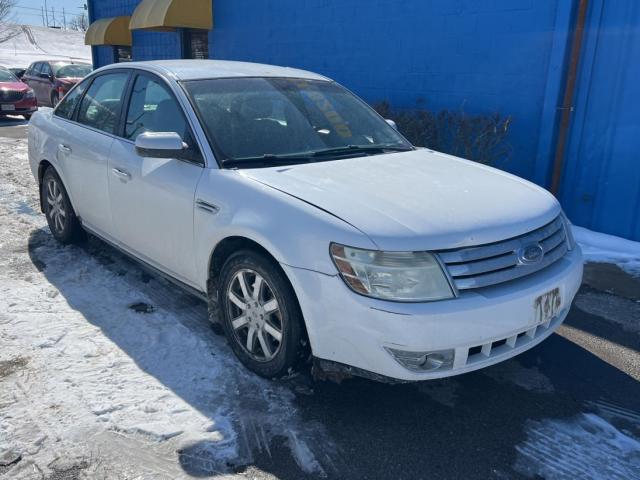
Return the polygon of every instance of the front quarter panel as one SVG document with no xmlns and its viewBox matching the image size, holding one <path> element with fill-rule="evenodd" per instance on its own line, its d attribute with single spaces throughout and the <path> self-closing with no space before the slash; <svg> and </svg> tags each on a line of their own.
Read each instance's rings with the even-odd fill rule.
<svg viewBox="0 0 640 480">
<path fill-rule="evenodd" d="M 209 262 L 216 245 L 226 238 L 237 236 L 251 239 L 270 252 L 278 262 L 289 266 L 311 270 L 330 275 L 336 275 L 337 271 L 330 258 L 329 246 L 332 241 L 363 248 L 376 249 L 374 243 L 360 231 L 342 220 L 287 194 L 245 177 L 240 170 L 210 169 L 205 172 L 196 192 L 196 200 L 203 200 L 220 208 L 215 214 L 196 208 L 194 215 L 194 233 L 200 285 L 205 292 L 209 273 Z"/>
</svg>

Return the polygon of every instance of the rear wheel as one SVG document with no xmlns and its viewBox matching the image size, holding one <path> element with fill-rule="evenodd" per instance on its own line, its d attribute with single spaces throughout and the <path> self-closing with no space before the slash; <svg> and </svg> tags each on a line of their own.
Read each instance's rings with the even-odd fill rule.
<svg viewBox="0 0 640 480">
<path fill-rule="evenodd" d="M 280 267 L 264 255 L 251 251 L 241 251 L 231 256 L 222 268 L 218 292 L 218 300 L 222 315 L 224 331 L 235 354 L 246 367 L 261 376 L 270 378 L 284 375 L 294 366 L 300 357 L 302 346 L 302 316 L 293 290 Z"/>
<path fill-rule="evenodd" d="M 85 238 L 84 232 L 72 207 L 66 191 L 59 176 L 51 166 L 45 172 L 43 179 L 41 196 L 42 194 L 45 215 L 51 231 L 54 237 L 60 242 L 64 244 L 75 243 Z"/>
</svg>

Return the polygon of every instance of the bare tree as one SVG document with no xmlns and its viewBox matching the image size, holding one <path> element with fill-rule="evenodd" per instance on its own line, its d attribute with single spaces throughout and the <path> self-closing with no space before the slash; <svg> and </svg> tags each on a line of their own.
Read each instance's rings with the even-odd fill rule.
<svg viewBox="0 0 640 480">
<path fill-rule="evenodd" d="M 12 18 L 13 11 L 16 4 L 16 0 L 0 0 L 0 25 L 4 26 L 5 25 L 11 22 Z"/>
<path fill-rule="evenodd" d="M 13 37 L 19 29 L 12 23 L 13 19 L 14 8 L 16 4 L 16 0 L 0 0 L 0 42 L 3 42 Z"/>
<path fill-rule="evenodd" d="M 81 31 L 82 32 L 86 32 L 89 26 L 89 22 L 88 17 L 86 13 L 81 13 L 72 18 L 69 22 L 69 28 L 73 30 Z"/>
</svg>

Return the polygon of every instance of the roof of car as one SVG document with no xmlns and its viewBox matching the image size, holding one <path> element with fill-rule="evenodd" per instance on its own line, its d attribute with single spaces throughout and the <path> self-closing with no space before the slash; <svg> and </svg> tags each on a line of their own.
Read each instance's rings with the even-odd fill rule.
<svg viewBox="0 0 640 480">
<path fill-rule="evenodd" d="M 162 71 L 171 75 L 178 80 L 190 80 L 216 78 L 241 77 L 283 77 L 325 80 L 330 80 L 322 75 L 311 72 L 294 68 L 255 63 L 217 60 L 160 60 L 158 61 L 132 62 L 125 64 L 113 64 L 106 68 L 138 67 L 151 70 Z"/>
</svg>

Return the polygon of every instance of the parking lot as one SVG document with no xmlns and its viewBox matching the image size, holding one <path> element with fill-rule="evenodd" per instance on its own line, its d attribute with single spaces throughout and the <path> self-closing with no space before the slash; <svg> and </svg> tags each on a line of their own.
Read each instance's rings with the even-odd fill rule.
<svg viewBox="0 0 640 480">
<path fill-rule="evenodd" d="M 0 123 L 0 405 L 0 478 L 206 478 L 218 475 L 253 478 L 428 479 L 476 478 L 480 479 L 543 478 L 628 479 L 640 477 L 640 280 L 610 264 L 587 264 L 585 282 L 564 325 L 546 341 L 519 357 L 486 369 L 452 378 L 415 384 L 388 385 L 361 379 L 346 380 L 340 384 L 313 381 L 308 370 L 284 380 L 264 381 L 241 368 L 223 338 L 212 333 L 207 322 L 206 305 L 155 277 L 96 238 L 81 246 L 62 247 L 53 240 L 38 209 L 37 190 L 26 159 L 26 121 L 3 119 Z"/>
</svg>

